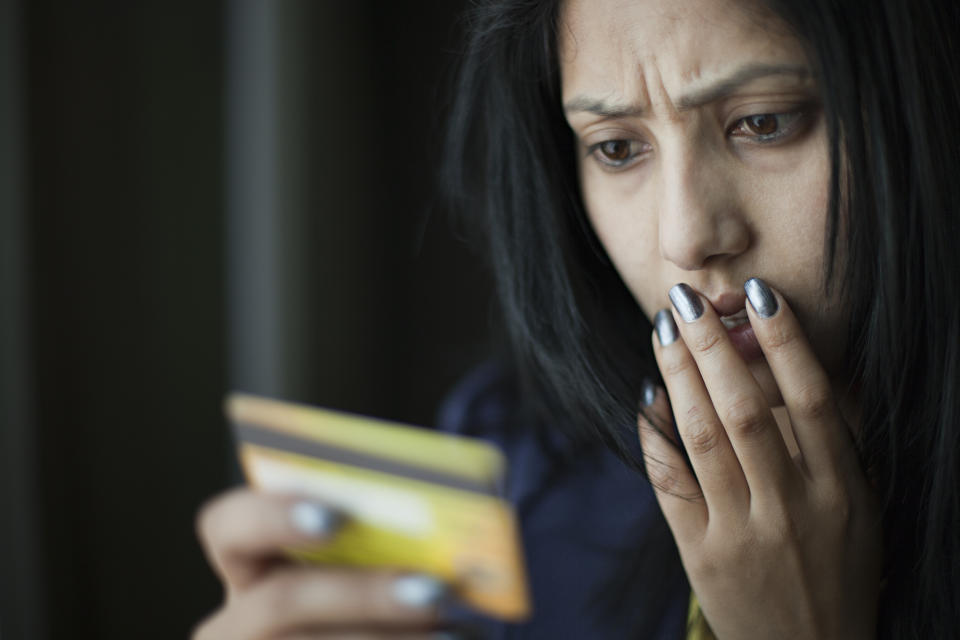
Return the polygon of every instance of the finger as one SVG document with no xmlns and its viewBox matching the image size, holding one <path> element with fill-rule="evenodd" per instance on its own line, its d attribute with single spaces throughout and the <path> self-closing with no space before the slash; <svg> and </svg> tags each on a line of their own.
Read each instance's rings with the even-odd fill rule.
<svg viewBox="0 0 960 640">
<path fill-rule="evenodd" d="M 237 594 L 234 600 L 202 628 L 194 640 L 274 638 L 297 633 L 339 633 L 352 629 L 379 629 L 401 631 L 424 631 L 436 628 L 440 621 L 437 607 L 449 592 L 443 583 L 429 576 L 417 574 L 404 574 L 394 571 L 375 571 L 340 568 L 317 569 L 292 565 L 275 572 L 252 587 Z"/>
<path fill-rule="evenodd" d="M 681 335 L 695 361 L 704 384 L 738 460 L 752 496 L 784 495 L 796 477 L 788 449 L 763 392 L 730 339 L 727 330 L 709 301 L 686 284 L 678 284 L 670 290 Z"/>
<path fill-rule="evenodd" d="M 682 340 L 675 321 L 669 310 L 663 309 L 655 317 L 654 353 L 666 387 L 679 433 L 706 502 L 708 514 L 743 509 L 749 504 L 749 494 L 743 472 L 714 408 L 693 358 Z"/>
<path fill-rule="evenodd" d="M 335 511 L 324 505 L 298 496 L 269 494 L 247 489 L 238 489 L 220 496 L 201 510 L 197 520 L 198 535 L 212 565 L 231 591 L 249 586 L 284 557 L 283 548 L 320 544 L 332 537 L 342 519 Z"/>
<path fill-rule="evenodd" d="M 667 439 L 677 448 L 681 447 L 665 390 L 657 385 L 649 378 L 644 378 L 642 385 L 641 398 L 639 413 L 649 426 L 662 436 Z"/>
<path fill-rule="evenodd" d="M 699 538 L 707 526 L 707 510 L 699 485 L 674 439 L 672 421 L 667 431 L 664 416 L 669 416 L 669 408 L 665 391 L 649 382 L 644 391 L 644 399 L 638 418 L 638 434 L 644 457 L 645 470 L 662 511 L 679 544 Z"/>
<path fill-rule="evenodd" d="M 806 468 L 812 477 L 822 477 L 835 471 L 840 464 L 846 464 L 853 452 L 853 440 L 834 400 L 828 377 L 812 350 L 796 318 L 782 296 L 758 278 L 751 278 L 744 286 L 749 302 L 747 313 L 755 334 L 780 390 L 793 427 L 795 437 Z"/>
</svg>

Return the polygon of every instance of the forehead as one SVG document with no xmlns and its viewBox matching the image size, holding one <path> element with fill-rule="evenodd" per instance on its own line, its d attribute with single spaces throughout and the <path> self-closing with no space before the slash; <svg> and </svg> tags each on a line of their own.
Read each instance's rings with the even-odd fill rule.
<svg viewBox="0 0 960 640">
<path fill-rule="evenodd" d="M 657 95 L 674 96 L 744 64 L 760 62 L 768 64 L 801 65 L 806 61 L 802 45 L 768 10 L 753 2 L 725 0 L 567 0 L 562 9 L 559 35 L 561 75 L 565 100 L 577 93 L 615 99 L 656 103 Z"/>
</svg>

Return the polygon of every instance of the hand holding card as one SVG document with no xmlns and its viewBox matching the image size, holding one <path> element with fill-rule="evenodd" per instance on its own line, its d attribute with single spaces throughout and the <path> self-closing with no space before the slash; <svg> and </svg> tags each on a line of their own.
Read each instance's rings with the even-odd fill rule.
<svg viewBox="0 0 960 640">
<path fill-rule="evenodd" d="M 234 426 L 240 457 L 249 482 L 261 490 L 314 497 L 345 515 L 345 521 L 333 537 L 320 546 L 300 546 L 290 552 L 301 560 L 323 564 L 389 568 L 432 574 L 449 583 L 460 600 L 484 613 L 510 621 L 528 617 L 530 607 L 519 537 L 512 508 L 498 493 L 506 469 L 503 457 L 495 447 L 478 440 L 236 393 L 227 399 L 227 413 Z"/>
</svg>

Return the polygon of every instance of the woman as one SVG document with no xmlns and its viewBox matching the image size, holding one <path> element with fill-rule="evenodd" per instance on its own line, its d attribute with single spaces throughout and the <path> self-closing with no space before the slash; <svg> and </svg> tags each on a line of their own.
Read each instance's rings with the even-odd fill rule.
<svg viewBox="0 0 960 640">
<path fill-rule="evenodd" d="M 960 618 L 960 481 L 958 463 L 960 304 L 956 251 L 960 131 L 949 119 L 960 107 L 956 6 L 949 2 L 726 2 L 718 0 L 568 0 L 564 2 L 490 2 L 476 10 L 449 131 L 446 185 L 469 219 L 483 229 L 516 359 L 521 397 L 539 399 L 534 441 L 555 443 L 547 487 L 559 504 L 590 481 L 612 499 L 592 501 L 597 519 L 630 503 L 618 490 L 632 482 L 600 462 L 593 477 L 581 462 L 598 442 L 647 470 L 666 523 L 649 513 L 601 527 L 618 543 L 617 561 L 576 584 L 574 571 L 555 592 L 583 591 L 606 613 L 590 626 L 577 626 L 584 609 L 554 610 L 552 616 L 584 637 L 683 637 L 677 611 L 703 612 L 691 629 L 725 638 L 946 638 Z M 239 492 L 212 504 L 201 518 L 201 535 L 228 588 L 227 604 L 199 629 L 196 637 L 320 637 L 332 629 L 373 629 L 389 637 L 433 629 L 440 590 L 423 577 L 299 568 L 266 571 L 276 548 L 329 532 L 325 511 L 284 499 Z M 528 541 L 534 584 L 546 583 L 550 527 Z M 515 633 L 544 638 L 549 622 L 537 621 Z M 471 398 L 507 384 L 510 377 L 496 376 Z M 462 405 L 504 404 L 500 397 Z M 451 428 L 481 422 L 467 415 Z M 631 447 L 638 434 L 643 458 Z"/>
</svg>

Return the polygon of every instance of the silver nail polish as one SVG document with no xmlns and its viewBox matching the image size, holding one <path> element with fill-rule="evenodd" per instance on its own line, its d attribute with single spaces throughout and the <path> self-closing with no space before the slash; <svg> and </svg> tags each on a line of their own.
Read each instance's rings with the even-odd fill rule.
<svg viewBox="0 0 960 640">
<path fill-rule="evenodd" d="M 704 309 L 701 300 L 695 291 L 686 284 L 680 283 L 671 288 L 669 292 L 669 296 L 675 308 L 686 323 L 691 323 L 698 319 L 703 315 Z"/>
<path fill-rule="evenodd" d="M 448 590 L 445 584 L 430 576 L 419 574 L 412 574 L 398 578 L 393 582 L 392 593 L 395 600 L 403 605 L 414 608 L 422 608 L 437 604 L 447 595 Z"/>
<path fill-rule="evenodd" d="M 655 329 L 661 346 L 666 346 L 676 341 L 679 336 L 679 332 L 675 322 L 671 313 L 668 309 L 662 309 L 655 314 L 654 323 Z"/>
<path fill-rule="evenodd" d="M 337 513 L 327 507 L 307 501 L 301 501 L 293 505 L 290 510 L 290 519 L 295 529 L 304 534 L 313 537 L 319 537 L 329 535 L 339 527 L 341 519 Z"/>
<path fill-rule="evenodd" d="M 643 407 L 649 407 L 656 401 L 656 387 L 652 381 L 648 378 L 644 378 L 642 385 L 642 390 L 641 399 Z"/>
<path fill-rule="evenodd" d="M 776 314 L 779 308 L 777 300 L 768 286 L 760 278 L 751 278 L 743 285 L 748 299 L 752 307 L 761 318 L 769 318 Z"/>
</svg>

